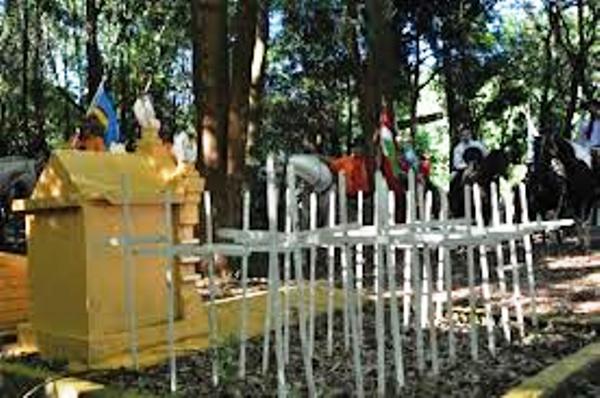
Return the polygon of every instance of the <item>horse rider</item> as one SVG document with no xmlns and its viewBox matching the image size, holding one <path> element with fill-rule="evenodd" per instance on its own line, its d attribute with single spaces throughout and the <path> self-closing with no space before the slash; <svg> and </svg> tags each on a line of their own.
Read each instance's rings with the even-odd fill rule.
<svg viewBox="0 0 600 398">
<path fill-rule="evenodd" d="M 488 150 L 482 142 L 473 138 L 470 130 L 465 127 L 460 131 L 460 140 L 453 150 L 453 160 L 452 164 L 453 168 L 452 178 L 459 171 L 466 169 L 468 165 L 468 161 L 464 156 L 467 150 L 472 148 L 478 151 L 480 155 L 480 161 L 488 155 Z"/>
<path fill-rule="evenodd" d="M 600 147 L 600 116 L 599 118 L 600 105 L 598 100 L 592 100 L 585 104 L 584 107 L 589 113 L 589 118 L 581 121 L 579 128 L 579 132 L 578 141 L 583 145 L 590 148 Z"/>
<path fill-rule="evenodd" d="M 594 170 L 600 169 L 600 119 L 599 114 L 600 108 L 600 104 L 598 100 L 592 100 L 584 104 L 584 108 L 589 112 L 589 117 L 582 120 L 579 126 L 578 136 L 576 140 L 576 143 L 583 147 L 587 151 L 588 165 Z"/>
</svg>

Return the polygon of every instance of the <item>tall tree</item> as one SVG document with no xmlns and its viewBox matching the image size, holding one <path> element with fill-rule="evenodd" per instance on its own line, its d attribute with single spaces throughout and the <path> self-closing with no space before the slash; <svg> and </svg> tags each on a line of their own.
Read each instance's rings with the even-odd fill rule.
<svg viewBox="0 0 600 398">
<path fill-rule="evenodd" d="M 245 138 L 248 126 L 249 104 L 249 98 L 251 82 L 251 70 L 255 38 L 257 15 L 257 0 L 238 1 L 234 22 L 234 41 L 231 60 L 232 68 L 227 138 L 228 142 L 227 171 L 228 175 L 233 176 L 237 179 L 241 179 L 244 165 L 245 149 Z"/>
<path fill-rule="evenodd" d="M 41 151 L 46 152 L 45 137 L 45 122 L 44 77 L 44 58 L 42 52 L 44 48 L 44 29 L 43 12 L 42 8 L 43 4 L 43 0 L 36 0 L 35 7 L 35 41 L 33 65 L 34 68 L 32 86 L 32 96 L 35 112 L 35 122 L 36 130 L 32 147 L 32 151 L 34 156 Z"/>
<path fill-rule="evenodd" d="M 565 54 L 569 65 L 568 99 L 563 126 L 563 135 L 570 138 L 573 128 L 572 123 L 580 95 L 580 90 L 586 94 L 589 98 L 593 95 L 590 90 L 591 84 L 586 75 L 587 60 L 590 54 L 590 50 L 596 41 L 597 24 L 600 17 L 600 7 L 592 2 L 587 7 L 585 0 L 576 0 L 572 6 L 567 1 L 550 1 L 548 6 L 551 14 L 550 27 L 555 37 L 555 41 Z M 568 21 L 564 14 L 575 6 L 575 22 Z M 576 30 L 575 34 L 571 33 L 572 24 Z"/>
<path fill-rule="evenodd" d="M 253 53 L 252 55 L 249 100 L 248 122 L 246 138 L 246 161 L 252 158 L 252 151 L 261 122 L 264 89 L 265 83 L 266 55 L 268 46 L 269 30 L 269 0 L 258 0 L 258 6 L 254 36 L 255 36 Z"/>
<path fill-rule="evenodd" d="M 86 0 L 86 19 L 85 26 L 87 37 L 86 46 L 87 68 L 87 102 L 90 103 L 93 98 L 94 94 L 102 79 L 103 73 L 103 69 L 102 56 L 98 44 L 98 18 L 101 10 L 97 0 Z"/>
<path fill-rule="evenodd" d="M 193 0 L 195 25 L 196 29 L 194 50 L 196 51 L 194 68 L 195 90 L 196 95 L 200 95 L 200 102 L 196 100 L 197 112 L 200 118 L 198 130 L 201 167 L 206 171 L 215 170 L 224 174 L 226 170 L 227 150 L 227 126 L 229 89 L 228 78 L 229 70 L 227 40 L 227 21 L 228 11 L 227 2 L 219 0 Z"/>
<path fill-rule="evenodd" d="M 29 113 L 28 109 L 29 87 L 29 58 L 30 42 L 29 35 L 30 17 L 29 0 L 22 0 L 22 41 L 21 45 L 22 55 L 22 62 L 21 71 L 22 77 L 21 120 L 22 130 L 27 134 L 29 130 Z"/>
</svg>

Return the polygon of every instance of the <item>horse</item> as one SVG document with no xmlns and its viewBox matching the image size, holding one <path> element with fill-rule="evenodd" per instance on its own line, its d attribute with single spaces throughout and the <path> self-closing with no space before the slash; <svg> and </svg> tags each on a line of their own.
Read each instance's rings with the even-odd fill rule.
<svg viewBox="0 0 600 398">
<path fill-rule="evenodd" d="M 576 156 L 572 144 L 567 140 L 554 133 L 549 133 L 542 136 L 540 144 L 538 166 L 534 171 L 530 183 L 531 198 L 534 202 L 529 207 L 538 210 L 555 205 L 555 217 L 564 216 L 572 216 L 575 222 L 580 245 L 586 252 L 589 248 L 590 240 L 589 230 L 593 208 L 598 198 L 600 186 L 596 174 L 592 168 Z"/>
<path fill-rule="evenodd" d="M 466 185 L 478 184 L 481 192 L 482 210 L 484 221 L 487 225 L 491 218 L 491 199 L 490 186 L 491 182 L 498 182 L 499 178 L 506 175 L 508 167 L 508 160 L 506 154 L 501 150 L 497 149 L 491 151 L 485 158 L 481 152 L 475 148 L 468 148 L 465 152 L 464 156 L 467 166 L 465 169 L 457 171 L 451 180 L 448 195 L 451 217 L 459 218 L 465 216 L 464 199 L 464 190 Z"/>
</svg>

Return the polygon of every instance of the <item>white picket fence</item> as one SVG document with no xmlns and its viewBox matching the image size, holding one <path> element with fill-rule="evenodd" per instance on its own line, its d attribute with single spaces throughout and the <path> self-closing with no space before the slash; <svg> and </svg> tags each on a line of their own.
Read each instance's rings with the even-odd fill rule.
<svg viewBox="0 0 600 398">
<path fill-rule="evenodd" d="M 290 329 L 295 323 L 299 329 L 308 396 L 315 396 L 317 391 L 312 363 L 315 347 L 315 298 L 317 269 L 327 268 L 327 355 L 333 355 L 334 321 L 334 296 L 336 277 L 342 280 L 344 305 L 342 329 L 345 349 L 351 350 L 357 396 L 364 397 L 362 345 L 363 331 L 363 306 L 367 296 L 365 282 L 365 247 L 374 247 L 373 266 L 377 353 L 377 395 L 386 395 L 385 338 L 391 335 L 393 344 L 394 376 L 397 389 L 405 385 L 402 332 L 408 328 L 416 330 L 416 359 L 419 372 L 426 372 L 426 350 L 431 360 L 431 372 L 437 374 L 441 368 L 437 342 L 445 333 L 449 347 L 449 361 L 456 361 L 456 341 L 453 317 L 453 268 L 450 251 L 457 248 L 466 250 L 469 295 L 470 355 L 475 360 L 479 355 L 476 303 L 480 290 L 484 308 L 484 321 L 487 337 L 487 348 L 492 355 L 496 353 L 495 328 L 501 328 L 505 339 L 511 341 L 510 310 L 515 312 L 519 336 L 524 338 L 525 328 L 517 249 L 517 242 L 522 241 L 527 278 L 527 296 L 533 327 L 537 326 L 531 233 L 572 225 L 572 220 L 529 222 L 524 185 L 519 189 L 523 222 L 515 225 L 512 193 L 503 196 L 504 220 L 500 219 L 498 188 L 492 184 L 492 224 L 487 226 L 483 222 L 480 189 L 477 185 L 465 190 L 465 219 L 449 219 L 445 192 L 440 192 L 441 210 L 437 219 L 431 219 L 432 195 L 416 183 L 412 171 L 409 176 L 406 223 L 394 223 L 395 196 L 388 189 L 380 173 L 376 174 L 373 225 L 363 225 L 364 202 L 362 193 L 358 198 L 358 219 L 349 223 L 344 175 L 339 175 L 337 191 L 329 191 L 329 225 L 317 229 L 317 197 L 312 193 L 310 201 L 310 229 L 300 231 L 296 187 L 296 177 L 293 167 L 288 166 L 285 196 L 285 224 L 280 232 L 277 224 L 278 194 L 273 159 L 269 158 L 267 165 L 267 198 L 269 230 L 250 230 L 250 195 L 245 192 L 243 203 L 243 226 L 242 230 L 222 229 L 216 232 L 219 238 L 230 243 L 215 243 L 210 192 L 204 192 L 204 207 L 206 226 L 206 243 L 201 245 L 175 244 L 170 237 L 133 237 L 129 235 L 131 223 L 127 198 L 129 180 L 123 179 L 125 236 L 111 238 L 111 243 L 123 245 L 126 284 L 129 288 L 126 305 L 128 313 L 132 361 L 137 368 L 137 342 L 131 274 L 133 266 L 131 253 L 166 257 L 165 279 L 168 286 L 168 337 L 171 391 L 177 391 L 177 369 L 173 333 L 174 312 L 173 259 L 177 256 L 202 256 L 209 261 L 208 274 L 210 295 L 209 310 L 210 341 L 213 353 L 213 384 L 219 384 L 215 296 L 214 253 L 242 258 L 241 283 L 243 292 L 240 325 L 239 377 L 246 377 L 246 326 L 248 322 L 248 258 L 253 252 L 269 253 L 268 294 L 265 321 L 262 372 L 269 369 L 270 331 L 274 329 L 278 396 L 285 397 L 288 391 L 285 373 L 289 360 Z M 172 198 L 165 195 L 165 231 L 172 231 Z M 496 284 L 490 282 L 489 251 L 496 256 Z M 326 264 L 317 263 L 317 248 L 326 248 L 328 255 Z M 402 277 L 397 280 L 397 251 L 403 251 Z M 500 325 L 495 324 L 491 304 L 501 307 Z M 150 242 L 163 242 L 163 249 L 146 249 L 138 246 Z M 309 277 L 303 275 L 304 249 L 308 249 Z M 335 273 L 336 250 L 341 251 L 341 276 Z M 384 324 L 384 304 L 389 298 L 390 324 Z M 292 304 L 298 307 L 298 321 L 293 323 L 290 314 Z M 512 272 L 512 289 L 507 286 L 505 271 Z M 500 302 L 493 303 L 492 289 L 499 291 Z M 428 345 L 424 340 L 424 329 L 429 329 Z M 506 245 L 510 254 L 508 261 L 503 256 Z M 481 287 L 476 284 L 476 273 L 480 273 Z M 433 253 L 437 253 L 435 264 L 431 262 Z M 475 250 L 479 252 L 477 269 Z M 283 254 L 283 264 L 279 260 L 279 254 Z"/>
</svg>

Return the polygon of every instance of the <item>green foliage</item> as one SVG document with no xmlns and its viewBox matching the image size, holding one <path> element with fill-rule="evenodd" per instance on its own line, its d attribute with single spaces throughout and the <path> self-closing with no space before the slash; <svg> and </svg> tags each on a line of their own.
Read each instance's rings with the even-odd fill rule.
<svg viewBox="0 0 600 398">
<path fill-rule="evenodd" d="M 418 127 L 415 145 L 419 151 L 430 153 L 435 162 L 434 173 L 443 181 L 450 153 L 448 130 L 452 124 L 468 122 L 490 147 L 514 147 L 513 159 L 522 159 L 524 130 L 519 114 L 528 106 L 535 120 L 545 120 L 551 128 L 559 130 L 564 122 L 572 73 L 572 52 L 578 41 L 578 23 L 575 3 L 560 2 L 563 22 L 555 33 L 551 28 L 546 9 L 504 0 L 422 1 L 384 0 L 384 18 L 389 23 L 394 56 L 392 87 L 397 120 L 409 120 L 416 58 L 416 33 L 420 36 L 421 84 L 433 74 L 432 83 L 420 92 L 419 114 L 428 112 L 423 96 L 435 97 L 435 111 L 444 106 L 447 120 Z M 362 132 L 360 96 L 372 82 L 365 74 L 372 43 L 374 21 L 368 19 L 365 1 L 319 0 L 287 1 L 270 1 L 270 40 L 260 128 L 252 153 L 261 163 L 269 151 L 298 152 L 315 151 L 332 156 L 344 153 L 352 139 L 372 132 Z M 0 154 L 36 154 L 41 133 L 51 147 L 61 146 L 77 127 L 86 108 L 86 4 L 84 0 L 3 2 L 0 11 Z M 192 91 L 191 6 L 189 1 L 153 2 L 151 7 L 144 0 L 99 0 L 98 39 L 104 72 L 117 105 L 123 131 L 131 142 L 137 134 L 131 104 L 148 83 L 166 134 L 193 126 L 195 115 Z M 599 48 L 597 40 L 589 48 L 590 57 L 585 64 L 582 89 L 584 96 L 592 95 Z M 591 32 L 599 11 L 586 4 L 584 15 L 584 32 Z M 350 32 L 356 32 L 358 59 L 351 53 Z M 540 115 L 546 97 L 549 105 Z M 547 58 L 546 42 L 552 57 Z M 544 73 L 548 65 L 551 79 Z"/>
</svg>

